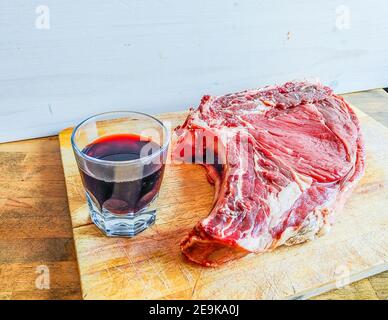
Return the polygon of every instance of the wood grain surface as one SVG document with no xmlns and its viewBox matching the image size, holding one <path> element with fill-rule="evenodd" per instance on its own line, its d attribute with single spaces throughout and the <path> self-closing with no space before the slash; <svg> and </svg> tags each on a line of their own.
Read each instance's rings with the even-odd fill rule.
<svg viewBox="0 0 388 320">
<path fill-rule="evenodd" d="M 366 173 L 346 204 L 343 213 L 339 214 L 330 234 L 298 246 L 279 248 L 273 252 L 260 255 L 251 255 L 215 268 L 207 268 L 188 262 L 180 252 L 179 243 L 198 221 L 210 212 L 213 200 L 213 187 L 208 183 L 202 167 L 193 165 L 167 165 L 158 203 L 157 219 L 156 224 L 134 238 L 110 238 L 103 235 L 90 220 L 82 186 L 70 143 L 71 128 L 60 133 L 60 141 L 76 249 L 80 271 L 82 292 L 85 299 L 259 299 L 308 298 L 345 284 L 388 270 L 388 217 L 385 210 L 388 205 L 388 129 L 354 107 L 360 120 L 367 150 Z M 174 127 L 184 121 L 188 112 L 159 114 L 158 118 Z"/>
<path fill-rule="evenodd" d="M 80 299 L 80 290 L 78 268 L 76 260 L 62 167 L 60 159 L 58 137 L 40 139 L 10 143 L 0 145 L 0 295 L 0 299 Z M 47 266 L 49 271 L 49 288 L 36 287 L 36 282 L 39 275 L 39 266 Z"/>
<path fill-rule="evenodd" d="M 80 285 L 77 265 L 73 243 L 69 212 L 57 136 L 0 145 L 0 290 L 0 299 L 81 299 Z M 314 299 L 388 299 L 388 271 L 351 284 L 345 287 L 319 296 Z M 388 126 L 388 95 L 382 89 L 345 95 L 347 100 L 383 124 Z M 49 266 L 51 285 L 49 289 L 36 289 L 37 268 L 41 265 Z"/>
</svg>

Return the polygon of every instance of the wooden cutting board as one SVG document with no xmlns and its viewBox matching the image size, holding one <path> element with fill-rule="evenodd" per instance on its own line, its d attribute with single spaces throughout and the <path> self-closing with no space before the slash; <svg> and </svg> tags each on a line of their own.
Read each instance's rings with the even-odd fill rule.
<svg viewBox="0 0 388 320">
<path fill-rule="evenodd" d="M 388 129 L 354 107 L 359 117 L 367 150 L 366 173 L 348 201 L 343 212 L 339 215 L 331 233 L 311 242 L 291 247 L 281 247 L 273 252 L 260 255 L 250 255 L 217 268 L 207 268 L 187 262 L 180 252 L 178 243 L 191 229 L 198 220 L 206 216 L 212 206 L 213 188 L 207 181 L 203 167 L 194 165 L 169 165 L 166 169 L 165 176 L 158 201 L 157 221 L 155 225 L 134 238 L 107 238 L 90 221 L 82 187 L 70 143 L 71 128 L 64 130 L 60 135 L 61 151 L 82 287 L 83 297 L 87 299 L 262 299 L 307 298 L 388 269 Z M 171 122 L 171 127 L 183 123 L 186 113 L 164 113 L 158 118 Z"/>
</svg>

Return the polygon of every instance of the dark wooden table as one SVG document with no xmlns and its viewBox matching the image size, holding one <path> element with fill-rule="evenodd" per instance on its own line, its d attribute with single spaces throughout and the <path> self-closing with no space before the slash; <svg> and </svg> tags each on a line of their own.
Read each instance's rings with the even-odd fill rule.
<svg viewBox="0 0 388 320">
<path fill-rule="evenodd" d="M 64 180 L 57 136 L 4 144 L 0 145 L 0 299 L 80 299 L 81 295 L 78 271 L 73 241 Z M 320 296 L 315 299 L 388 299 L 388 271 Z M 347 100 L 383 124 L 388 127 L 388 94 L 381 89 L 346 95 Z M 48 270 L 49 274 L 42 275 L 42 271 Z"/>
</svg>

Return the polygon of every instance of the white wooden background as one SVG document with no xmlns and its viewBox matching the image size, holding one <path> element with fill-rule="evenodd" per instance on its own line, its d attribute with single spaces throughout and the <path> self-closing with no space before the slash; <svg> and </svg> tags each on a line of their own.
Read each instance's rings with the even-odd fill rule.
<svg viewBox="0 0 388 320">
<path fill-rule="evenodd" d="M 0 141 L 13 140 L 55 134 L 61 129 L 93 113 L 117 109 L 130 109 L 153 113 L 185 109 L 189 106 L 196 105 L 203 94 L 220 94 L 263 85 L 283 82 L 291 79 L 317 77 L 340 93 L 388 86 L 388 3 L 384 0 L 292 0 L 94 0 L 38 0 L 0 0 Z M 49 8 L 49 29 L 41 29 L 41 11 L 36 11 L 39 4 Z"/>
</svg>

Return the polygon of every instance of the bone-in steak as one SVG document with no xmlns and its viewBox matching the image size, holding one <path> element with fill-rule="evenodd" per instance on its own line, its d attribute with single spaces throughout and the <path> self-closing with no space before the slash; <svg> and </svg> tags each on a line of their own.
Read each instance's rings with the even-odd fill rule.
<svg viewBox="0 0 388 320">
<path fill-rule="evenodd" d="M 358 119 L 344 99 L 334 94 L 330 88 L 317 83 L 299 82 L 289 82 L 281 86 L 273 86 L 216 97 L 204 96 L 198 108 L 191 111 L 184 124 L 176 129 L 177 138 L 175 142 L 173 158 L 188 161 L 194 160 L 206 167 L 209 181 L 215 184 L 215 200 L 213 209 L 208 216 L 198 223 L 181 244 L 182 251 L 190 260 L 206 266 L 214 266 L 250 253 L 261 253 L 272 250 L 281 245 L 292 245 L 314 238 L 328 229 L 333 222 L 333 214 L 341 208 L 346 198 L 364 172 L 365 152 Z"/>
</svg>

